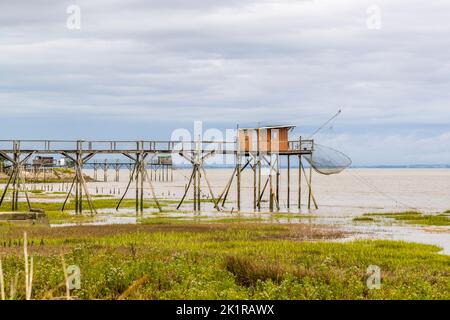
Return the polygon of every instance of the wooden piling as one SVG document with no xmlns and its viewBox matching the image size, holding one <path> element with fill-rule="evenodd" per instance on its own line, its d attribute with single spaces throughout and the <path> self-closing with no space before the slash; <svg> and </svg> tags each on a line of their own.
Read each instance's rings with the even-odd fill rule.
<svg viewBox="0 0 450 320">
<path fill-rule="evenodd" d="M 197 211 L 197 175 L 196 164 L 194 164 L 193 167 L 193 177 L 194 175 L 193 184 L 193 191 L 194 211 Z"/>
<path fill-rule="evenodd" d="M 256 211 L 257 205 L 257 166 L 256 155 L 254 154 L 252 155 L 253 163 L 252 169 L 253 171 L 253 210 Z"/>
<path fill-rule="evenodd" d="M 258 162 L 257 167 L 258 165 L 258 197 L 257 208 L 259 212 L 261 209 L 261 200 L 260 202 L 261 196 L 261 166 L 262 162 L 261 161 L 260 153 L 258 150 Z"/>
<path fill-rule="evenodd" d="M 312 188 L 312 166 L 310 165 L 309 177 L 308 192 L 308 209 L 311 209 L 311 204 Z"/>
<path fill-rule="evenodd" d="M 143 147 L 143 142 L 141 142 L 141 154 L 140 173 L 140 210 L 141 216 L 143 216 L 144 206 L 144 187 L 145 169 L 145 159 L 146 155 L 144 154 Z"/>
<path fill-rule="evenodd" d="M 298 195 L 298 209 L 301 210 L 301 202 L 302 188 L 301 184 L 302 180 L 302 162 L 301 155 L 299 155 L 298 158 Z"/>
<path fill-rule="evenodd" d="M 238 150 L 236 169 L 237 167 L 237 173 L 236 171 L 237 177 L 237 210 L 240 211 L 241 207 L 241 174 L 240 161 L 240 157 L 239 152 Z"/>
<path fill-rule="evenodd" d="M 287 158 L 287 208 L 290 209 L 290 155 L 288 155 Z"/>
<path fill-rule="evenodd" d="M 201 209 L 201 173 L 199 169 L 199 163 L 197 166 L 197 180 L 198 178 L 197 185 L 197 199 L 198 203 L 197 205 L 197 209 L 200 213 Z"/>
<path fill-rule="evenodd" d="M 276 199 L 277 211 L 281 210 L 280 209 L 280 207 L 279 202 L 280 204 L 279 198 L 280 180 L 280 162 L 279 164 L 280 155 L 278 154 L 276 154 Z"/>
<path fill-rule="evenodd" d="M 136 216 L 140 215 L 139 214 L 139 203 L 140 205 L 139 198 L 139 178 L 141 170 L 140 157 L 140 153 L 136 153 L 136 163 L 135 182 L 135 202 Z"/>
<path fill-rule="evenodd" d="M 273 166 L 272 159 L 272 155 L 270 155 L 269 168 L 269 208 L 270 212 L 273 212 L 274 197 L 273 190 L 273 169 L 272 164 Z"/>
</svg>

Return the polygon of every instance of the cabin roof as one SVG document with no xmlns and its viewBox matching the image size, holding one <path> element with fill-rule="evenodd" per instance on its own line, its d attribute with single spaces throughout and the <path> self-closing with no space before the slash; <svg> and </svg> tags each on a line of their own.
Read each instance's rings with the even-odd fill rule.
<svg viewBox="0 0 450 320">
<path fill-rule="evenodd" d="M 265 129 L 275 129 L 288 128 L 289 130 L 295 128 L 295 125 L 262 125 L 264 126 L 252 127 L 239 128 L 239 130 L 248 130 Z"/>
</svg>

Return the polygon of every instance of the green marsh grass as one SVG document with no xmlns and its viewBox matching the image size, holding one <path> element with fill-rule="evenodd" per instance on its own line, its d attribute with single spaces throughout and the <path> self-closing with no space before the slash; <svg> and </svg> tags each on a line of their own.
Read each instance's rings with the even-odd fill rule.
<svg viewBox="0 0 450 320">
<path fill-rule="evenodd" d="M 33 298 L 64 296 L 64 288 L 57 289 L 63 281 L 60 253 L 64 253 L 65 263 L 77 265 L 81 268 L 81 289 L 71 293 L 81 299 L 116 299 L 126 292 L 129 299 L 349 299 L 450 299 L 450 256 L 438 254 L 440 249 L 434 246 L 392 241 L 331 242 L 322 240 L 341 238 L 342 234 L 331 228 L 325 229 L 303 225 L 237 224 L 187 224 L 128 225 L 61 228 L 27 228 L 30 242 L 29 249 L 35 260 L 35 269 Z M 12 273 L 24 266 L 20 245 L 13 245 L 20 238 L 24 229 L 15 227 L 0 227 L 0 249 L 8 284 Z M 370 264 L 381 267 L 382 287 L 378 290 L 368 290 L 366 284 L 366 270 Z M 148 277 L 144 283 L 130 293 L 129 289 L 139 278 Z"/>
<path fill-rule="evenodd" d="M 352 219 L 352 221 L 357 222 L 374 222 L 375 220 L 374 218 L 366 216 L 361 216 L 363 217 L 356 217 Z"/>
<path fill-rule="evenodd" d="M 376 217 L 389 218 L 408 224 L 416 225 L 439 226 L 446 226 L 450 225 L 450 216 L 446 214 L 438 214 L 434 215 L 424 214 L 420 212 L 410 211 L 405 212 L 391 213 L 367 213 L 362 216 L 365 217 Z"/>
</svg>

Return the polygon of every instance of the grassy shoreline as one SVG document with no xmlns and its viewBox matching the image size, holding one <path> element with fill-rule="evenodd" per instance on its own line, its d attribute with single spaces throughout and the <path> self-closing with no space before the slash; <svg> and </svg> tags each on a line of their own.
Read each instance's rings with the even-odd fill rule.
<svg viewBox="0 0 450 320">
<path fill-rule="evenodd" d="M 80 299 L 117 299 L 121 298 L 138 299 L 450 299 L 450 257 L 436 253 L 441 249 L 434 246 L 392 241 L 359 241 L 342 243 L 333 241 L 345 235 L 335 229 L 306 225 L 232 224 L 228 223 L 206 224 L 178 224 L 92 226 L 51 229 L 43 228 L 0 227 L 0 252 L 8 282 L 16 270 L 23 268 L 22 250 L 20 241 L 23 230 L 27 230 L 29 235 L 29 250 L 35 261 L 35 277 L 32 296 L 37 299 L 50 299 L 64 295 L 62 268 L 60 254 L 64 255 L 66 263 L 80 266 L 82 287 L 72 293 Z M 366 271 L 369 265 L 377 265 L 381 268 L 382 288 L 378 290 L 368 290 L 366 284 Z M 23 288 L 19 288 L 17 298 L 23 298 Z"/>
<path fill-rule="evenodd" d="M 376 221 L 376 218 L 388 218 L 394 221 L 400 222 L 412 225 L 433 226 L 450 226 L 450 214 L 447 212 L 432 215 L 414 211 L 409 211 L 405 212 L 385 213 L 367 213 L 360 217 L 355 218 L 354 221 Z"/>
</svg>

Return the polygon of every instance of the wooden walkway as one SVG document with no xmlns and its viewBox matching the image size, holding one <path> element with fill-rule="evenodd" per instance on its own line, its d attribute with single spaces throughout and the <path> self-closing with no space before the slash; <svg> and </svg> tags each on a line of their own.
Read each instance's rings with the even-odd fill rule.
<svg viewBox="0 0 450 320">
<path fill-rule="evenodd" d="M 261 203 L 266 190 L 269 195 L 269 210 L 280 210 L 279 198 L 280 156 L 286 156 L 288 166 L 287 175 L 287 207 L 290 208 L 290 191 L 291 175 L 290 162 L 291 156 L 298 157 L 299 164 L 298 177 L 298 208 L 301 208 L 301 186 L 302 172 L 308 186 L 308 208 L 311 208 L 311 200 L 317 209 L 317 203 L 312 192 L 312 172 L 311 168 L 308 176 L 302 163 L 302 157 L 311 156 L 314 150 L 314 140 L 298 140 L 288 142 L 288 149 L 281 151 L 265 151 L 261 150 L 241 151 L 237 142 L 219 141 L 122 141 L 117 140 L 107 141 L 61 140 L 0 140 L 0 157 L 9 164 L 9 179 L 0 198 L 0 206 L 4 201 L 7 191 L 11 189 L 11 210 L 15 212 L 18 208 L 19 192 L 24 192 L 29 208 L 32 209 L 27 193 L 20 187 L 26 183 L 22 174 L 23 168 L 30 160 L 33 155 L 61 155 L 70 159 L 75 170 L 75 175 L 69 192 L 62 207 L 63 211 L 71 194 L 74 193 L 75 212 L 80 215 L 83 211 L 83 196 L 88 204 L 91 213 L 95 215 L 96 211 L 85 180 L 82 171 L 93 157 L 97 155 L 122 155 L 128 158 L 133 165 L 126 191 L 118 203 L 117 210 L 130 187 L 131 183 L 135 182 L 136 198 L 136 213 L 143 214 L 144 204 L 144 183 L 148 182 L 152 197 L 158 208 L 162 211 L 146 168 L 147 164 L 151 162 L 154 157 L 160 154 L 178 154 L 192 164 L 192 173 L 186 190 L 177 208 L 181 206 L 192 186 L 193 193 L 194 210 L 199 212 L 201 205 L 201 178 L 205 180 L 216 210 L 222 210 L 228 197 L 231 185 L 236 180 L 236 190 L 237 210 L 241 210 L 241 172 L 246 168 L 253 169 L 253 204 L 254 210 L 261 210 Z M 215 155 L 233 155 L 235 160 L 235 168 L 231 177 L 220 195 L 215 196 L 213 192 L 204 167 L 205 160 Z M 271 173 L 266 176 L 262 177 L 261 170 L 263 166 L 268 167 Z"/>
</svg>

